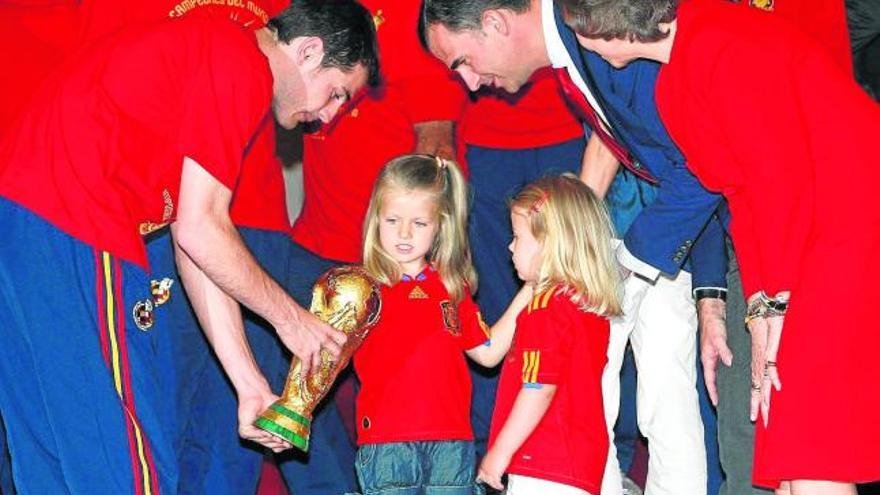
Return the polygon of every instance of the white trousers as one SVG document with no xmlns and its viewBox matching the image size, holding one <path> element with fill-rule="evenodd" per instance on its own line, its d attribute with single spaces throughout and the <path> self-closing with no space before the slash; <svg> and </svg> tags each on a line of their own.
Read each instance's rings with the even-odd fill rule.
<svg viewBox="0 0 880 495">
<path fill-rule="evenodd" d="M 532 477 L 510 474 L 504 495 L 592 495 L 588 492 L 573 486 Z"/>
<path fill-rule="evenodd" d="M 603 374 L 603 399 L 607 424 L 609 429 L 610 449 L 601 491 L 602 495 L 622 495 L 622 481 L 614 443 L 613 430 L 618 415 L 620 402 L 620 373 L 627 341 L 631 342 L 638 373 L 637 398 L 637 414 L 639 429 L 648 440 L 649 458 L 645 495 L 705 495 L 707 490 L 707 469 L 703 427 L 700 414 L 696 384 L 697 315 L 691 291 L 691 275 L 681 270 L 675 280 L 661 276 L 654 285 L 633 273 L 626 279 L 624 287 L 623 316 L 612 319 L 607 365 Z"/>
</svg>

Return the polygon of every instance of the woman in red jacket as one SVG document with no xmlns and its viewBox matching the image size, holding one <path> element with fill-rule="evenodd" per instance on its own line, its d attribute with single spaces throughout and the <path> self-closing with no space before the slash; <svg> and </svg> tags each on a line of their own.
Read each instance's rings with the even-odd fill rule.
<svg viewBox="0 0 880 495">
<path fill-rule="evenodd" d="M 664 64 L 658 76 L 655 99 L 662 120 L 693 171 L 708 189 L 723 193 L 729 202 L 732 217 L 730 229 L 741 265 L 745 293 L 749 300 L 748 325 L 753 337 L 752 419 L 758 421 L 753 482 L 793 494 L 856 494 L 855 482 L 880 479 L 880 421 L 875 420 L 880 404 L 880 362 L 875 358 L 880 339 L 871 310 L 873 288 L 880 279 L 880 265 L 871 256 L 880 250 L 880 205 L 875 189 L 880 177 L 876 149 L 880 128 L 880 109 L 860 89 L 825 47 L 776 16 L 712 0 L 563 0 L 569 24 L 579 33 L 580 43 L 619 68 L 640 57 Z"/>
</svg>

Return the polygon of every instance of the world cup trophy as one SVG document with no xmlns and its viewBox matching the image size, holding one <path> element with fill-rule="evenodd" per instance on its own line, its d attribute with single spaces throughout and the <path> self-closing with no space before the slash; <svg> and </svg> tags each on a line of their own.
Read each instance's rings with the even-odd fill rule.
<svg viewBox="0 0 880 495">
<path fill-rule="evenodd" d="M 379 287 L 363 268 L 355 266 L 341 266 L 332 269 L 323 274 L 314 285 L 310 311 L 320 319 L 346 334 L 347 339 L 337 359 L 333 359 L 328 350 L 322 348 L 320 365 L 305 376 L 301 373 L 302 364 L 300 359 L 294 355 L 282 396 L 257 418 L 254 425 L 287 441 L 303 451 L 308 451 L 310 428 L 313 411 L 330 388 L 341 370 L 345 367 L 353 354 L 361 344 L 372 326 L 378 321 L 381 309 L 381 299 Z"/>
</svg>

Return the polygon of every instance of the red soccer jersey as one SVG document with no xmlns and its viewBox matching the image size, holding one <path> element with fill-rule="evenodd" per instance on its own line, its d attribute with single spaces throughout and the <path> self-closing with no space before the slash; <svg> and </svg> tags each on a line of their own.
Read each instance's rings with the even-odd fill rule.
<svg viewBox="0 0 880 495">
<path fill-rule="evenodd" d="M 490 449 L 508 417 L 520 390 L 541 384 L 554 384 L 557 389 L 551 404 L 536 428 L 511 459 L 507 472 L 566 484 L 599 494 L 608 452 L 608 439 L 602 403 L 601 376 L 607 360 L 606 356 L 609 338 L 609 321 L 595 314 L 582 311 L 556 286 L 535 296 L 532 302 L 518 316 L 515 337 L 502 369 L 490 433 Z"/>
<path fill-rule="evenodd" d="M 429 266 L 415 279 L 406 277 L 395 285 L 382 290 L 382 312 L 379 321 L 354 356 L 354 366 L 361 383 L 357 399 L 358 444 L 412 441 L 468 440 L 473 438 L 470 422 L 471 382 L 464 352 L 487 341 L 489 333 L 469 292 L 459 304 L 453 303 L 437 272 Z"/>
<path fill-rule="evenodd" d="M 45 0 L 0 2 L 0 44 L 4 47 L 0 52 L 0 64 L 5 74 L 0 80 L 0 137 L 5 136 L 12 124 L 31 99 L 34 92 L 68 55 L 76 44 L 78 24 L 79 4 L 74 0 Z"/>
<path fill-rule="evenodd" d="M 122 7 L 119 0 L 86 0 L 83 4 L 81 36 L 84 44 L 125 27 L 163 19 L 202 16 L 230 20 L 244 28 L 254 30 L 264 27 L 268 20 L 289 5 L 288 0 L 249 0 L 219 1 L 171 0 L 124 2 Z M 230 207 L 230 217 L 235 225 L 277 231 L 287 232 L 290 228 L 286 205 L 286 194 L 281 162 L 275 154 L 275 134 L 274 119 L 269 117 L 261 123 L 259 131 L 248 148 Z"/>
<path fill-rule="evenodd" d="M 583 126 L 568 108 L 550 68 L 541 70 L 532 77 L 532 83 L 517 95 L 485 93 L 474 100 L 469 100 L 465 105 L 458 131 L 458 135 L 464 144 L 503 149 L 520 149 L 546 146 L 560 143 L 584 135 Z"/>
<path fill-rule="evenodd" d="M 238 178 L 245 149 L 270 105 L 273 78 L 252 34 L 227 21 L 193 18 L 130 29 L 90 50 L 61 70 L 60 77 L 46 85 L 0 148 L 0 195 L 19 203 L 85 243 L 146 267 L 142 234 L 174 220 L 183 159 L 191 157 L 228 188 L 233 189 Z"/>
<path fill-rule="evenodd" d="M 375 19 L 382 68 L 383 86 L 356 102 L 348 112 L 343 113 L 332 123 L 317 132 L 305 135 L 303 158 L 304 201 L 303 208 L 293 228 L 293 239 L 307 249 L 323 257 L 348 262 L 358 262 L 361 257 L 362 224 L 374 182 L 381 169 L 390 159 L 414 151 L 416 141 L 413 124 L 436 120 L 457 120 L 465 92 L 445 66 L 422 49 L 415 34 L 420 3 L 408 0 L 367 0 L 362 2 L 373 14 Z"/>
</svg>

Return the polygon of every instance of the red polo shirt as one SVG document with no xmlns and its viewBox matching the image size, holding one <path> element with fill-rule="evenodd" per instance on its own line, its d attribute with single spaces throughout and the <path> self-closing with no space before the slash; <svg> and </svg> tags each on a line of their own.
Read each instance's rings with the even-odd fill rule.
<svg viewBox="0 0 880 495">
<path fill-rule="evenodd" d="M 458 133 L 463 144 L 502 149 L 520 149 L 547 146 L 583 136 L 584 132 L 583 126 L 568 108 L 551 71 L 547 68 L 539 71 L 532 77 L 532 82 L 516 95 L 509 95 L 502 91 L 492 92 L 485 90 L 465 104 Z"/>
<path fill-rule="evenodd" d="M 416 33 L 420 2 L 408 0 L 366 0 L 361 2 L 373 13 L 376 26 L 384 83 L 382 88 L 369 93 L 329 125 L 304 137 L 303 174 L 305 200 L 300 214 L 293 227 L 293 239 L 310 251 L 323 257 L 348 262 L 358 262 L 361 257 L 362 224 L 374 182 L 381 169 L 390 159 L 413 151 L 416 143 L 413 124 L 436 120 L 457 120 L 465 93 L 463 88 L 444 65 L 422 49 Z"/>
<path fill-rule="evenodd" d="M 518 317 L 515 337 L 502 369 L 490 433 L 490 449 L 511 412 L 517 395 L 523 388 L 551 384 L 558 386 L 552 402 L 537 427 L 513 456 L 507 472 L 571 485 L 592 493 L 599 493 L 608 451 L 608 439 L 603 410 L 601 378 L 605 364 L 609 337 L 609 323 L 607 319 L 581 310 L 556 287 L 537 295 Z"/>
<path fill-rule="evenodd" d="M 464 351 L 488 341 L 488 330 L 480 317 L 478 309 L 468 293 L 458 305 L 453 303 L 437 272 L 429 267 L 414 279 L 406 278 L 393 286 L 382 288 L 382 313 L 379 321 L 354 356 L 354 366 L 361 383 L 357 401 L 358 444 L 415 441 L 452 440 L 468 440 L 473 438 L 470 421 L 471 382 Z"/>
<path fill-rule="evenodd" d="M 184 156 L 191 157 L 228 188 L 233 189 L 240 173 L 242 156 L 271 102 L 272 79 L 266 59 L 257 47 L 254 35 L 227 21 L 192 18 L 132 28 L 90 50 L 62 69 L 59 77 L 46 85 L 0 148 L 0 194 L 24 206 L 85 243 L 146 267 L 142 233 L 174 220 Z"/>
</svg>

